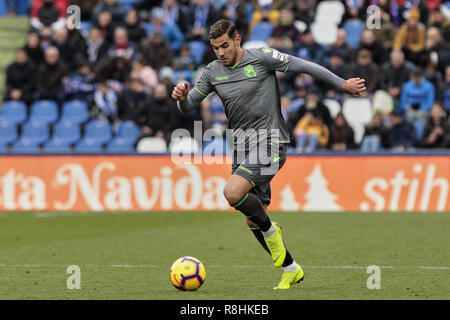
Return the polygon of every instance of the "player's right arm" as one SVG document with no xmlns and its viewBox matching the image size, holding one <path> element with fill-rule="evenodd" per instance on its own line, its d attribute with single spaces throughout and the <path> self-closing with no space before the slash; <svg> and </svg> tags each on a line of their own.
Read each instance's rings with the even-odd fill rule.
<svg viewBox="0 0 450 320">
<path fill-rule="evenodd" d="M 206 67 L 203 71 L 193 90 L 190 90 L 187 82 L 181 83 L 179 84 L 173 89 L 172 96 L 173 99 L 177 100 L 177 104 L 178 108 L 181 112 L 185 113 L 189 112 L 198 107 L 199 107 L 204 98 L 208 96 L 213 90 L 212 86 L 209 79 L 209 67 Z"/>
</svg>

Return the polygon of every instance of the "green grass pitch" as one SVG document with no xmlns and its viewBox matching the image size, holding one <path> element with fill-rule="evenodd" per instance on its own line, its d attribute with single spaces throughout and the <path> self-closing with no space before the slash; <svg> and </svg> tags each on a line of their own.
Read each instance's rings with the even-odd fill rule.
<svg viewBox="0 0 450 320">
<path fill-rule="evenodd" d="M 261 248 L 245 225 L 243 216 L 237 212 L 159 212 L 137 213 L 28 213 L 8 212 L 0 214 L 0 299 L 222 299 L 229 300 L 254 299 L 450 299 L 450 213 L 308 213 L 296 212 L 286 213 L 274 212 L 269 215 L 282 225 L 284 240 L 295 258 L 304 268 L 306 280 L 287 291 L 272 290 L 279 280 L 282 270 L 272 267 L 269 255 Z M 169 268 L 175 259 L 187 255 L 197 257 L 205 264 L 207 275 L 204 285 L 195 292 L 181 292 L 172 287 L 169 278 Z M 78 265 L 81 271 L 81 290 L 69 290 L 65 284 L 69 276 L 66 272 L 69 265 Z M 380 267 L 381 288 L 369 290 L 366 285 L 369 275 L 366 268 L 372 264 Z"/>
</svg>

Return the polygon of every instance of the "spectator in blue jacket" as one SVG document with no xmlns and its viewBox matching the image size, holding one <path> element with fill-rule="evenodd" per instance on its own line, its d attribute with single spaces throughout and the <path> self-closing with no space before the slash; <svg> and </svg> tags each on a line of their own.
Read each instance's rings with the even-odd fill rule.
<svg viewBox="0 0 450 320">
<path fill-rule="evenodd" d="M 169 45 L 174 51 L 178 52 L 184 42 L 184 36 L 179 27 L 175 24 L 166 22 L 164 19 L 164 12 L 161 8 L 157 7 L 157 8 L 153 9 L 151 15 L 151 22 L 148 26 L 147 30 L 148 34 L 152 34 L 156 32 L 160 32 Z"/>
<path fill-rule="evenodd" d="M 391 127 L 389 131 L 389 147 L 394 150 L 402 152 L 415 147 L 416 142 L 416 132 L 414 126 L 408 122 L 403 119 L 398 111 L 394 110 L 389 114 L 389 120 L 391 124 Z"/>
<path fill-rule="evenodd" d="M 417 121 L 424 122 L 427 120 L 431 107 L 435 100 L 435 89 L 431 83 L 423 77 L 423 72 L 421 68 L 415 68 L 411 75 L 411 79 L 403 85 L 400 99 L 399 108 L 403 113 L 404 111 L 406 120 L 410 122 Z"/>
</svg>

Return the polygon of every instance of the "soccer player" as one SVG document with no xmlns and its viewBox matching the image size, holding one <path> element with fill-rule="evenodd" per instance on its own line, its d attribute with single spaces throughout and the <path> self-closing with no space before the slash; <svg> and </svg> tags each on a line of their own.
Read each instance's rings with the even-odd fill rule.
<svg viewBox="0 0 450 320">
<path fill-rule="evenodd" d="M 212 26 L 209 33 L 210 43 L 218 59 L 212 62 L 204 69 L 193 90 L 189 90 L 188 83 L 180 83 L 173 89 L 172 98 L 176 100 L 180 112 L 188 112 L 199 106 L 202 100 L 214 91 L 222 100 L 229 123 L 229 128 L 233 130 L 233 156 L 232 173 L 224 188 L 224 195 L 230 205 L 245 215 L 247 224 L 264 249 L 270 254 L 276 267 L 283 267 L 284 272 L 276 289 L 288 289 L 294 284 L 303 280 L 304 272 L 298 263 L 292 258 L 283 241 L 280 225 L 270 220 L 266 210 L 271 198 L 270 181 L 283 165 L 286 160 L 286 151 L 290 136 L 281 112 L 280 97 L 275 71 L 305 73 L 324 81 L 349 94 L 358 95 L 365 90 L 364 80 L 357 78 L 345 80 L 317 64 L 267 48 L 241 49 L 241 38 L 232 22 L 222 19 Z"/>
</svg>

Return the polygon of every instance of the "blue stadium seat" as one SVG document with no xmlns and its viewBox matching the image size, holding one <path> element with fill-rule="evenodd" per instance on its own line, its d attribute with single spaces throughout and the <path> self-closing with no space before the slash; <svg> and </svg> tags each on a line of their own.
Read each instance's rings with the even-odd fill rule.
<svg viewBox="0 0 450 320">
<path fill-rule="evenodd" d="M 0 146 L 3 146 L 5 149 L 8 144 L 12 144 L 17 138 L 17 125 L 6 120 L 0 118 Z"/>
<path fill-rule="evenodd" d="M 122 138 L 126 141 L 132 144 L 136 142 L 139 137 L 141 133 L 141 129 L 132 121 L 123 121 L 119 123 L 116 136 Z"/>
<path fill-rule="evenodd" d="M 70 144 L 57 137 L 53 137 L 44 147 L 44 151 L 48 153 L 67 153 L 71 152 L 71 148 Z"/>
<path fill-rule="evenodd" d="M 364 22 L 358 19 L 353 19 L 346 21 L 343 26 L 343 29 L 346 31 L 347 35 L 347 42 L 351 47 L 356 48 L 359 46 L 361 34 L 365 26 Z"/>
<path fill-rule="evenodd" d="M 6 3 L 7 2 L 3 0 L 1 1 L 0 2 L 0 16 L 6 16 L 8 13 L 8 9 Z"/>
<path fill-rule="evenodd" d="M 89 113 L 87 105 L 87 103 L 83 101 L 76 100 L 72 100 L 64 103 L 62 107 L 61 121 L 67 119 L 73 122 L 81 124 L 82 123 L 86 122 L 89 118 Z"/>
<path fill-rule="evenodd" d="M 48 125 L 42 122 L 35 120 L 30 120 L 22 126 L 22 132 L 20 140 L 21 139 L 27 139 L 31 141 L 33 143 L 38 144 L 38 145 L 46 142 L 49 138 L 49 129 Z"/>
<path fill-rule="evenodd" d="M 16 142 L 13 146 L 12 152 L 22 153 L 35 153 L 39 152 L 39 147 L 38 143 L 34 142 L 31 140 L 27 138 L 22 138 Z"/>
<path fill-rule="evenodd" d="M 43 123 L 48 124 L 52 124 L 58 119 L 59 115 L 58 106 L 56 102 L 49 100 L 41 100 L 33 103 L 31 107 L 30 114 L 30 121 L 36 120 Z"/>
<path fill-rule="evenodd" d="M 15 124 L 19 124 L 23 123 L 26 119 L 27 117 L 27 108 L 26 104 L 22 101 L 6 101 L 0 109 L 0 116 L 4 119 L 10 122 Z"/>
<path fill-rule="evenodd" d="M 134 143 L 132 143 L 128 140 L 123 138 L 124 137 L 115 137 L 107 146 L 106 151 L 110 153 L 135 153 Z"/>
<path fill-rule="evenodd" d="M 269 22 L 260 22 L 254 26 L 250 37 L 250 40 L 263 41 L 267 41 L 269 38 L 272 32 L 274 26 Z"/>
<path fill-rule="evenodd" d="M 14 9 L 17 16 L 24 16 L 28 15 L 28 11 L 31 6 L 31 0 L 16 0 L 14 1 L 15 5 Z"/>
<path fill-rule="evenodd" d="M 133 5 L 134 4 L 138 2 L 140 2 L 143 0 L 118 0 L 117 2 L 121 4 L 127 11 L 131 9 Z"/>
<path fill-rule="evenodd" d="M 81 135 L 80 125 L 69 120 L 63 120 L 59 122 L 54 126 L 53 137 L 54 138 L 56 138 L 60 140 L 64 143 L 69 145 L 74 143 L 78 141 L 80 139 Z"/>
<path fill-rule="evenodd" d="M 204 53 L 206 49 L 206 44 L 202 41 L 190 41 L 189 44 L 190 52 L 195 64 L 198 65 L 200 64 Z"/>
<path fill-rule="evenodd" d="M 103 152 L 103 148 L 101 143 L 100 143 L 94 139 L 90 138 L 85 138 L 79 142 L 76 146 L 74 151 L 81 153 L 101 153 Z"/>
<path fill-rule="evenodd" d="M 85 128 L 85 132 L 83 140 L 87 138 L 94 140 L 94 142 L 99 144 L 102 145 L 110 141 L 112 137 L 112 129 L 110 123 L 105 120 L 92 120 L 86 124 Z"/>
</svg>

